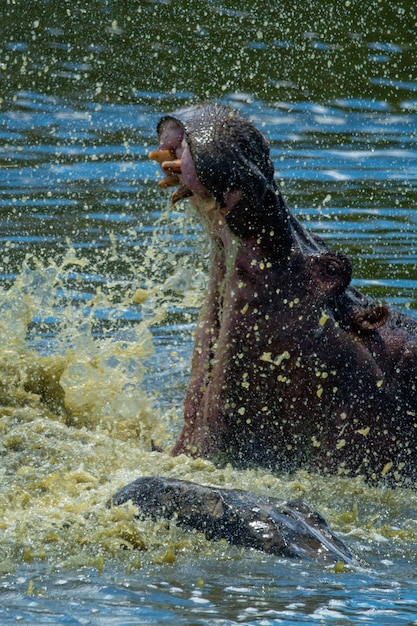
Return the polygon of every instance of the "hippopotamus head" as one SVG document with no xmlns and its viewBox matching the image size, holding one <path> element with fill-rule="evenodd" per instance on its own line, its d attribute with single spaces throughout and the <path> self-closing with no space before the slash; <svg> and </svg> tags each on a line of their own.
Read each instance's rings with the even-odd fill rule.
<svg viewBox="0 0 417 626">
<path fill-rule="evenodd" d="M 193 197 L 194 204 L 199 207 L 202 218 L 208 207 L 201 200 L 214 199 L 231 232 L 240 238 L 261 237 L 264 252 L 276 260 L 283 260 L 298 237 L 300 246 L 304 245 L 315 251 L 320 249 L 315 240 L 307 234 L 293 218 L 288 209 L 274 179 L 274 167 L 270 157 L 268 142 L 255 126 L 227 106 L 211 104 L 182 110 L 174 114 L 163 117 L 158 124 L 160 150 L 150 155 L 160 161 L 163 171 L 168 175 L 159 185 L 165 187 L 180 184 L 179 188 L 172 196 L 173 203 L 186 197 Z"/>
<path fill-rule="evenodd" d="M 185 403 L 184 427 L 173 451 L 205 456 L 220 452 L 245 464 L 255 462 L 286 469 L 303 466 L 334 471 L 361 471 L 374 477 L 387 472 L 386 466 L 413 476 L 412 456 L 417 446 L 417 429 L 410 415 L 417 415 L 417 392 L 415 378 L 417 371 L 417 324 L 413 319 L 380 304 L 351 287 L 352 263 L 342 251 L 331 251 L 322 240 L 306 231 L 289 209 L 277 185 L 267 140 L 251 122 L 227 106 L 211 104 L 185 109 L 163 117 L 158 124 L 159 149 L 149 156 L 159 162 L 166 177 L 158 185 L 179 187 L 172 195 L 172 203 L 190 197 L 212 240 L 212 261 L 207 295 L 196 330 L 191 379 Z"/>
</svg>

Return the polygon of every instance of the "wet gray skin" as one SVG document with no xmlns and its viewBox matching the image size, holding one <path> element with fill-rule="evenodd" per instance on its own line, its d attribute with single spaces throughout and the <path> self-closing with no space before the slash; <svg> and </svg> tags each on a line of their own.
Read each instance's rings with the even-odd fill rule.
<svg viewBox="0 0 417 626">
<path fill-rule="evenodd" d="M 204 533 L 208 540 L 224 539 L 233 544 L 257 549 L 277 556 L 309 559 L 325 564 L 340 562 L 351 564 L 355 563 L 353 556 L 341 540 L 333 534 L 326 522 L 321 516 L 302 501 L 286 502 L 273 498 L 262 498 L 240 490 L 232 490 L 209 487 L 183 480 L 155 477 L 141 477 L 123 488 L 114 495 L 110 503 L 117 506 L 130 501 L 139 508 L 139 516 L 147 516 L 170 519 L 175 517 L 177 523 L 186 528 L 192 528 Z"/>
<path fill-rule="evenodd" d="M 158 125 L 159 149 L 150 156 L 159 161 L 166 176 L 160 187 L 177 186 L 172 202 L 188 197 L 207 228 L 212 244 L 211 267 L 207 292 L 196 331 L 191 377 L 184 408 L 184 426 L 172 453 L 223 458 L 243 466 L 259 464 L 286 472 L 302 467 L 312 470 L 364 475 L 371 480 L 416 480 L 415 456 L 417 444 L 417 320 L 374 301 L 351 286 L 352 264 L 345 254 L 328 249 L 324 242 L 304 229 L 289 209 L 276 184 L 267 141 L 252 123 L 240 117 L 234 110 L 218 105 L 206 105 L 182 110 L 162 118 Z"/>
</svg>

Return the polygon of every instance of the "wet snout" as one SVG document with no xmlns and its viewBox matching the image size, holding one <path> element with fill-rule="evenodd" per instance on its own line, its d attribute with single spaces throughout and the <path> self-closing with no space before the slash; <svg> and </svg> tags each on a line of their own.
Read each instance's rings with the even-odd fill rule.
<svg viewBox="0 0 417 626">
<path fill-rule="evenodd" d="M 159 149 L 150 153 L 149 158 L 158 162 L 165 176 L 158 184 L 160 188 L 179 187 L 171 196 L 171 203 L 174 204 L 184 198 L 195 195 L 205 198 L 209 197 L 209 193 L 198 178 L 182 124 L 174 118 L 169 117 L 161 122 L 158 127 L 159 139 Z"/>
<path fill-rule="evenodd" d="M 161 122 L 158 128 L 159 136 L 159 149 L 149 153 L 149 158 L 159 163 L 165 176 L 158 184 L 161 189 L 178 186 L 180 184 L 181 164 L 181 160 L 177 154 L 181 146 L 184 134 L 184 129 L 179 122 L 169 117 L 168 119 Z"/>
</svg>

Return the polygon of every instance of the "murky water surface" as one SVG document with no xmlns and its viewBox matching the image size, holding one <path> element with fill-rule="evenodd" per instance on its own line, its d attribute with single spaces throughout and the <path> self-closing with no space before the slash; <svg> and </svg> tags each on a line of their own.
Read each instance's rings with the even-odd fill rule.
<svg viewBox="0 0 417 626">
<path fill-rule="evenodd" d="M 417 315 L 417 129 L 416 6 L 412 1 L 306 2 L 261 3 L 246 1 L 171 2 L 167 1 L 17 2 L 2 3 L 0 57 L 2 88 L 0 119 L 0 451 L 1 455 L 0 524 L 0 623 L 5 624 L 264 624 L 417 624 L 417 495 L 413 489 L 368 486 L 360 479 L 323 478 L 302 472 L 289 477 L 258 470 L 245 471 L 151 451 L 152 440 L 168 451 L 179 430 L 197 312 L 204 292 L 208 250 L 204 235 L 185 204 L 169 210 L 167 196 L 156 188 L 157 169 L 146 157 L 156 141 L 155 126 L 160 114 L 181 105 L 212 99 L 231 103 L 263 129 L 269 139 L 278 179 L 289 202 L 306 226 L 352 256 L 356 283 L 363 291 Z M 106 499 L 122 485 L 146 473 L 177 477 L 287 498 L 302 497 L 321 511 L 361 560 L 363 567 L 339 572 L 315 564 L 291 562 L 207 541 L 164 522 L 134 521 L 132 508 L 105 509 Z"/>
</svg>

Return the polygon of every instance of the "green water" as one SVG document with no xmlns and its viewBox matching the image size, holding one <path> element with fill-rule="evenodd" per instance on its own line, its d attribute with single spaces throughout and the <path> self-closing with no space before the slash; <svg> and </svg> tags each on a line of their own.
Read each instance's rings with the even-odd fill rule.
<svg viewBox="0 0 417 626">
<path fill-rule="evenodd" d="M 406 92 L 415 93 L 415 61 L 416 7 L 412 0 L 394 4 L 381 0 L 349 1 L 257 2 L 192 1 L 188 2 L 121 0 L 117 1 L 27 2 L 16 0 L 3 7 L 3 35 L 8 95 L 20 89 L 38 90 L 53 95 L 75 96 L 96 101 L 136 101 L 160 92 L 162 101 L 183 93 L 199 99 L 218 98 L 231 93 L 240 93 L 269 103 L 311 101 L 320 103 L 335 99 L 360 98 L 398 103 Z"/>
</svg>

